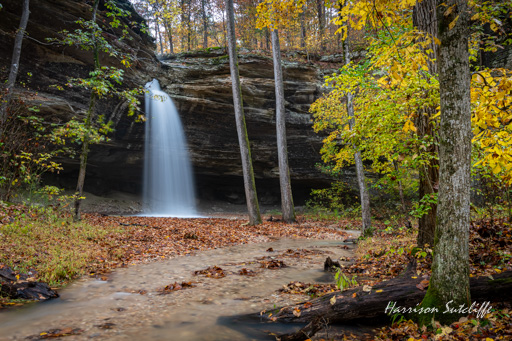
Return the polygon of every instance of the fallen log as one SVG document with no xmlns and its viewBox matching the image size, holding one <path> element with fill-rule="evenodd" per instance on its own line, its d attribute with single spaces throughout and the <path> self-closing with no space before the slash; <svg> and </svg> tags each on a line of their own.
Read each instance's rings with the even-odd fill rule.
<svg viewBox="0 0 512 341">
<path fill-rule="evenodd" d="M 282 336 L 279 340 L 286 341 L 308 339 L 328 323 L 337 323 L 344 324 L 356 320 L 363 320 L 369 324 L 381 322 L 396 313 L 406 315 L 421 302 L 426 292 L 425 285 L 425 279 L 415 275 L 415 267 L 412 263 L 403 274 L 391 280 L 377 284 L 368 292 L 359 287 L 341 292 L 331 293 L 310 301 L 267 311 L 258 317 L 263 322 L 298 323 L 309 323 L 297 333 Z M 471 297 L 473 302 L 479 303 L 490 302 L 512 302 L 512 270 L 489 277 L 470 278 Z"/>
</svg>

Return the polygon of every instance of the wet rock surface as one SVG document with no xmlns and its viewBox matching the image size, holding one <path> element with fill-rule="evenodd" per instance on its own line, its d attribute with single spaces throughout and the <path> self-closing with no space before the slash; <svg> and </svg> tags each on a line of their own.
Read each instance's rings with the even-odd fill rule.
<svg viewBox="0 0 512 341">
<path fill-rule="evenodd" d="M 46 300 L 59 297 L 60 296 L 45 283 L 36 281 L 27 274 L 17 274 L 10 268 L 4 264 L 0 264 L 0 295 L 13 299 L 20 299 L 40 301 Z"/>
</svg>

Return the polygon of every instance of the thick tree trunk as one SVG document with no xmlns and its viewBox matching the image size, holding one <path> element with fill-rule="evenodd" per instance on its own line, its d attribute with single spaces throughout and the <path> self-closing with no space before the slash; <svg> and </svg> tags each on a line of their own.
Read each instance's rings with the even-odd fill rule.
<svg viewBox="0 0 512 341">
<path fill-rule="evenodd" d="M 436 13 L 436 0 L 423 0 L 415 5 L 413 12 L 413 22 L 416 27 L 427 34 L 431 42 L 429 45 L 429 52 L 425 51 L 430 60 L 435 60 L 438 48 L 433 38 L 438 36 Z M 437 156 L 438 152 L 436 144 L 432 143 L 425 152 L 431 155 L 430 162 L 420 169 L 419 174 L 419 199 L 438 192 L 439 170 L 439 164 L 437 160 Z M 433 246 L 436 225 L 437 203 L 432 203 L 427 213 L 420 218 L 418 224 L 418 229 L 417 244 L 422 247 L 426 244 Z M 437 134 L 430 118 L 438 111 L 433 107 L 419 111 L 414 123 L 417 129 L 416 133 L 420 140 L 424 140 L 427 137 L 435 138 Z M 429 72 L 432 76 L 437 74 L 437 67 L 435 62 L 429 61 L 428 65 Z"/>
<path fill-rule="evenodd" d="M 364 321 L 370 325 L 388 320 L 393 314 L 400 313 L 405 316 L 409 316 L 415 312 L 408 309 L 419 308 L 418 304 L 425 295 L 425 291 L 418 288 L 424 278 L 415 278 L 415 266 L 410 266 L 405 273 L 394 279 L 374 285 L 370 292 L 365 292 L 362 287 L 331 293 L 307 302 L 281 308 L 275 313 L 276 309 L 269 309 L 267 314 L 249 315 L 249 318 L 262 320 L 266 322 L 272 321 L 282 323 L 310 323 L 296 333 L 281 336 L 280 340 L 305 340 L 330 323 L 349 323 L 353 321 Z M 470 282 L 471 286 L 471 294 L 479 303 L 490 302 L 504 302 L 512 300 L 512 271 L 493 276 L 493 280 L 487 277 L 472 278 Z M 436 315 L 436 320 L 441 316 L 446 314 L 446 305 L 442 305 Z M 455 303 L 450 303 L 448 307 L 459 308 Z M 335 302 L 331 301 L 332 297 L 336 297 Z M 467 309 L 471 305 L 465 305 Z"/>
<path fill-rule="evenodd" d="M 280 181 L 281 201 L 282 215 L 284 222 L 295 222 L 295 215 L 289 170 L 288 159 L 286 134 L 285 105 L 283 81 L 279 35 L 278 30 L 273 29 L 271 34 L 272 38 L 273 56 L 275 83 L 276 107 L 276 130 L 279 168 Z"/>
<path fill-rule="evenodd" d="M 80 163 L 79 174 L 75 194 L 75 200 L 74 204 L 75 210 L 74 220 L 78 222 L 81 218 L 81 201 L 82 203 L 84 185 L 86 173 L 87 160 L 89 151 L 90 139 L 89 132 L 92 126 L 93 117 L 97 98 L 93 90 L 92 90 L 90 98 L 89 107 L 86 115 L 85 126 L 85 134 L 82 143 L 82 149 L 80 157 Z M 93 48 L 95 70 L 99 70 L 101 68 L 99 60 L 99 49 L 95 38 L 96 34 L 93 34 L 92 42 Z M 95 0 L 92 15 L 92 22 L 96 23 L 96 18 L 99 4 L 99 0 Z"/>
<path fill-rule="evenodd" d="M 469 277 L 469 251 L 470 193 L 471 125 L 470 96 L 470 76 L 468 47 L 469 9 L 466 0 L 450 0 L 438 5 L 437 12 L 440 45 L 437 62 L 440 87 L 441 111 L 439 154 L 440 169 L 439 190 L 439 203 L 437 213 L 437 223 L 431 281 L 426 295 L 422 303 L 423 307 L 444 307 L 447 302 L 453 301 L 453 305 L 470 304 Z M 449 323 L 457 319 L 461 314 L 444 314 L 440 322 Z M 420 315 L 419 322 L 426 324 L 430 323 L 430 316 Z"/>
<path fill-rule="evenodd" d="M 356 149 L 354 157 L 357 179 L 360 195 L 362 218 L 362 236 L 367 235 L 370 230 L 371 232 L 371 215 L 369 193 L 368 191 L 364 173 L 364 169 L 360 151 Z M 351 130 L 355 125 L 355 120 L 353 104 L 353 96 L 350 92 L 346 94 L 347 106 L 347 114 L 349 117 L 349 125 Z M 347 27 L 347 37 L 344 43 L 344 51 L 345 63 L 349 64 L 351 60 L 350 57 L 349 30 Z"/>
<path fill-rule="evenodd" d="M 226 5 L 228 33 L 228 47 L 233 94 L 233 98 L 237 130 L 240 148 L 246 197 L 249 216 L 249 224 L 252 225 L 260 224 L 262 222 L 260 214 L 258 202 L 251 156 L 250 147 L 243 108 L 242 96 L 241 89 L 238 66 L 238 61 L 236 49 L 236 42 L 234 16 L 233 0 L 226 0 Z"/>
<path fill-rule="evenodd" d="M 207 28 L 208 30 L 207 14 L 206 16 L 205 1 L 207 0 L 201 0 L 201 8 L 203 23 L 203 48 L 207 48 L 208 46 L 208 33 Z"/>
<path fill-rule="evenodd" d="M 7 82 L 5 86 L 6 91 L 0 107 L 0 136 L 3 132 L 4 128 L 7 117 L 7 110 L 11 100 L 12 96 L 13 89 L 15 85 L 19 69 L 19 63 L 21 54 L 22 44 L 28 22 L 30 12 L 29 9 L 29 0 L 23 0 L 23 7 L 22 14 L 19 27 L 16 34 L 14 44 L 10 70 Z"/>
</svg>

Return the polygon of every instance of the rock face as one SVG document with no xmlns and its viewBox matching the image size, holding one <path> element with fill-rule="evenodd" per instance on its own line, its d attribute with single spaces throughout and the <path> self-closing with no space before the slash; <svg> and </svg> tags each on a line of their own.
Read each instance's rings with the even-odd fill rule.
<svg viewBox="0 0 512 341">
<path fill-rule="evenodd" d="M 134 39 L 121 47 L 136 53 L 138 58 L 134 68 L 127 71 L 124 86 L 140 86 L 156 77 L 176 103 L 186 132 L 195 174 L 198 194 L 201 198 L 227 200 L 233 203 L 244 203 L 244 195 L 239 151 L 232 100 L 228 57 L 222 49 L 172 56 L 158 62 L 153 53 L 152 39 L 136 31 L 130 33 Z M 59 91 L 48 86 L 56 84 L 64 85 L 67 77 L 85 76 L 91 69 L 91 54 L 71 47 L 64 48 L 46 44 L 45 38 L 56 36 L 61 29 L 72 29 L 75 19 L 90 16 L 90 7 L 86 2 L 75 0 L 40 0 L 31 2 L 31 16 L 27 30 L 30 38 L 24 40 L 20 73 L 20 80 L 28 83 L 27 89 L 20 91 L 31 103 L 40 106 L 40 114 L 63 122 L 72 115 L 80 115 L 86 110 L 88 93 L 74 89 Z M 272 59 L 243 52 L 239 62 L 246 118 L 260 202 L 269 204 L 279 202 L 279 194 L 275 124 L 275 103 Z M 321 75 L 315 67 L 286 62 L 284 66 L 288 145 L 293 191 L 299 202 L 308 194 L 311 188 L 326 186 L 331 180 L 315 168 L 315 164 L 321 162 L 319 155 L 321 140 L 312 130 L 311 116 L 308 112 L 309 105 L 320 96 Z M 110 141 L 92 148 L 87 171 L 86 191 L 101 194 L 113 190 L 140 194 L 142 187 L 144 140 L 144 125 L 125 115 L 127 106 L 116 99 L 101 102 L 98 108 L 115 122 L 115 130 Z M 0 65 L 7 67 L 10 62 L 13 38 L 9 34 L 16 30 L 21 12 L 19 1 L 8 1 L 0 13 L 0 44 L 9 48 L 0 50 Z M 59 178 L 60 184 L 73 189 L 76 179 L 77 161 L 63 160 L 65 169 Z M 116 61 L 102 56 L 104 65 L 113 65 Z M 129 6 L 127 0 L 120 1 L 122 5 Z M 118 43 L 112 31 L 113 43 Z M 140 20 L 135 13 L 133 18 Z"/>
</svg>

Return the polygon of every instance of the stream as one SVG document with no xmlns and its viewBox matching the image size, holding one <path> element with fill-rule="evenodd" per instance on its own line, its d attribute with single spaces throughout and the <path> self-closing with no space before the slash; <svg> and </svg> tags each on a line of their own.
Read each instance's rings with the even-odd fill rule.
<svg viewBox="0 0 512 341">
<path fill-rule="evenodd" d="M 82 278 L 59 292 L 60 298 L 46 302 L 34 304 L 0 313 L 0 340 L 21 340 L 31 336 L 35 339 L 42 333 L 49 330 L 69 328 L 82 330 L 79 335 L 66 336 L 66 340 L 218 340 L 275 340 L 266 329 L 272 328 L 276 332 L 290 331 L 298 327 L 273 324 L 261 324 L 260 329 L 231 321 L 230 316 L 252 313 L 306 300 L 306 295 L 279 294 L 277 290 L 292 281 L 300 281 L 308 283 L 333 283 L 332 275 L 323 271 L 323 263 L 326 257 L 336 258 L 351 256 L 352 252 L 340 241 L 293 239 L 279 239 L 273 242 L 241 245 L 202 252 L 192 255 L 121 268 L 107 276 L 107 281 L 90 278 Z M 273 270 L 259 267 L 258 257 L 273 257 L 283 261 L 288 267 Z M 227 275 L 222 278 L 210 278 L 193 273 L 215 265 L 220 266 Z M 158 290 L 170 284 L 192 281 L 195 286 L 160 296 Z M 295 251 L 305 249 L 313 252 L 302 252 L 303 256 L 295 257 L 284 254 L 290 249 Z M 238 273 L 243 267 L 257 272 L 255 276 L 243 276 Z"/>
</svg>

